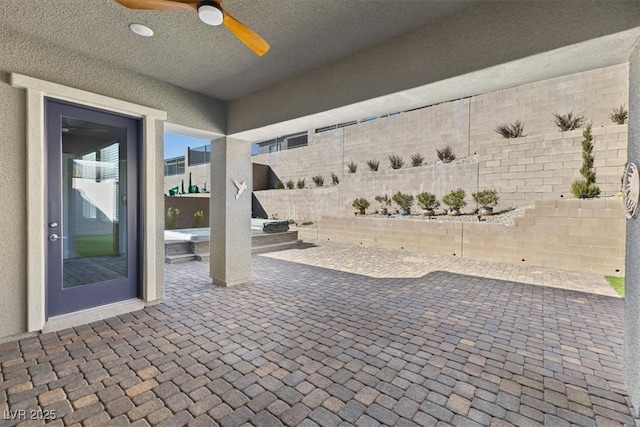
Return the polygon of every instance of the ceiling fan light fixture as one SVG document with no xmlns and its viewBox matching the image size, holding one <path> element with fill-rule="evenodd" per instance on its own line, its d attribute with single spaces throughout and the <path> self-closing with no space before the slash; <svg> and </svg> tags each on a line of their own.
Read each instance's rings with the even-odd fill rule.
<svg viewBox="0 0 640 427">
<path fill-rule="evenodd" d="M 223 12 L 220 7 L 215 1 L 209 0 L 200 0 L 197 5 L 198 15 L 201 21 L 209 25 L 216 26 L 220 26 L 223 22 L 224 16 Z"/>
<path fill-rule="evenodd" d="M 148 27 L 141 24 L 133 23 L 129 25 L 130 30 L 134 32 L 135 34 L 146 37 L 150 37 L 153 36 L 154 32 Z"/>
</svg>

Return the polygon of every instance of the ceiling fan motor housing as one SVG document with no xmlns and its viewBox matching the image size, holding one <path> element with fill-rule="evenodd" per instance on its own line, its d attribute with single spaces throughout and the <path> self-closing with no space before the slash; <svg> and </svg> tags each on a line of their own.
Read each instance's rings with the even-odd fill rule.
<svg viewBox="0 0 640 427">
<path fill-rule="evenodd" d="M 209 25 L 216 26 L 223 24 L 224 15 L 222 10 L 218 3 L 212 0 L 200 0 L 197 5 L 198 14 L 200 19 L 205 23 Z"/>
</svg>

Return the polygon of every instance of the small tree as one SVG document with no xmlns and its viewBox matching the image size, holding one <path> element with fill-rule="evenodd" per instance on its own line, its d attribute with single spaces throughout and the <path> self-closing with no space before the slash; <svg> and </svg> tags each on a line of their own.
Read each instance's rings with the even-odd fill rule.
<svg viewBox="0 0 640 427">
<path fill-rule="evenodd" d="M 332 180 L 332 184 L 334 185 L 338 185 L 340 181 L 338 175 L 337 175 L 334 173 L 332 173 L 331 176 Z"/>
<path fill-rule="evenodd" d="M 322 187 L 324 184 L 324 177 L 319 175 L 315 176 L 313 176 L 312 179 L 316 186 L 318 187 Z"/>
<path fill-rule="evenodd" d="M 436 209 L 440 206 L 440 202 L 437 199 L 436 195 L 428 192 L 423 192 L 416 196 L 418 204 L 425 210 L 432 210 Z"/>
<path fill-rule="evenodd" d="M 375 200 L 380 204 L 380 210 L 384 210 L 391 206 L 391 199 L 385 194 L 386 195 L 381 195 L 375 196 Z"/>
<path fill-rule="evenodd" d="M 304 189 L 305 187 L 305 178 L 301 179 L 300 181 L 300 179 L 298 180 L 296 185 L 298 189 Z"/>
<path fill-rule="evenodd" d="M 357 209 L 358 209 L 361 215 L 365 215 L 366 208 L 367 209 L 370 205 L 370 204 L 367 199 L 363 198 L 358 198 L 353 200 L 352 206 Z"/>
<path fill-rule="evenodd" d="M 295 185 L 293 179 L 292 181 L 291 179 L 287 181 L 286 184 L 285 183 L 287 189 L 294 189 Z"/>
<path fill-rule="evenodd" d="M 201 210 L 199 211 L 194 212 L 193 217 L 193 227 L 195 228 L 201 228 L 204 222 L 204 212 Z"/>
<path fill-rule="evenodd" d="M 176 208 L 170 207 L 167 209 L 166 216 L 166 229 L 174 229 L 177 227 L 177 223 L 180 212 L 180 210 Z"/>
<path fill-rule="evenodd" d="M 465 202 L 466 193 L 463 189 L 459 188 L 453 191 L 446 195 L 442 198 L 442 202 L 453 210 L 458 211 L 467 205 L 466 200 Z"/>
<path fill-rule="evenodd" d="M 600 193 L 600 189 L 595 185 L 596 181 L 596 173 L 593 167 L 594 162 L 593 149 L 593 137 L 591 133 L 592 125 L 590 124 L 583 130 L 582 153 L 583 164 L 580 170 L 580 172 L 584 179 L 574 181 L 571 186 L 571 191 L 573 195 L 579 198 L 592 198 L 597 197 Z"/>
<path fill-rule="evenodd" d="M 401 210 L 408 214 L 410 213 L 411 206 L 413 205 L 414 197 L 413 195 L 403 193 L 398 191 L 392 198 L 395 203 L 399 206 Z"/>
</svg>

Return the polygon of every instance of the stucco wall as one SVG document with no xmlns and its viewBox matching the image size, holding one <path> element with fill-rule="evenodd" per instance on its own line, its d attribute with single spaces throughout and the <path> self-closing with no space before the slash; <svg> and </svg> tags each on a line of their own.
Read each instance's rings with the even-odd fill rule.
<svg viewBox="0 0 640 427">
<path fill-rule="evenodd" d="M 168 229 L 166 215 L 167 210 L 171 207 L 180 211 L 177 222 L 176 228 L 180 229 L 185 228 L 194 228 L 193 218 L 194 212 L 201 211 L 205 214 L 200 227 L 209 227 L 209 206 L 210 200 L 208 196 L 201 197 L 195 196 L 184 196 L 164 197 L 164 215 L 163 220 L 165 225 L 165 229 Z"/>
<path fill-rule="evenodd" d="M 322 217 L 318 226 L 318 239 L 421 252 L 464 257 L 481 260 L 522 264 L 610 275 L 624 275 L 624 245 L 625 223 L 622 201 L 616 198 L 607 200 L 574 200 L 540 201 L 512 226 L 486 223 L 475 223 L 397 218 L 337 217 Z"/>
<path fill-rule="evenodd" d="M 26 96 L 24 91 L 7 85 L 9 73 L 15 72 L 127 101 L 165 110 L 171 122 L 223 134 L 226 119 L 224 104 L 203 96 L 113 66 L 57 47 L 47 43 L 24 37 L 0 28 L 0 133 L 2 137 L 2 154 L 0 161 L 0 180 L 4 194 L 8 196 L 0 220 L 0 226 L 5 235 L 0 240 L 0 292 L 2 296 L 0 300 L 0 337 L 6 337 L 26 332 L 26 306 L 25 237 L 26 187 L 24 166 L 27 162 L 25 147 L 25 134 Z M 155 181 L 162 189 L 163 169 L 159 158 Z M 163 218 L 163 199 L 158 197 L 157 214 L 161 225 Z M 159 278 L 163 277 L 162 256 L 155 267 Z M 158 251 L 163 251 L 161 229 L 156 230 L 159 244 Z M 157 294 L 163 295 L 164 283 L 157 283 Z M 162 147 L 162 128 L 155 145 Z"/>
<path fill-rule="evenodd" d="M 624 332 L 625 344 L 624 349 L 623 378 L 628 389 L 631 402 L 636 412 L 640 409 L 640 219 L 635 218 L 627 221 L 626 236 L 626 269 L 627 273 L 625 281 L 625 319 Z M 637 44 L 629 60 L 629 131 L 628 160 L 640 165 L 640 44 Z"/>
</svg>

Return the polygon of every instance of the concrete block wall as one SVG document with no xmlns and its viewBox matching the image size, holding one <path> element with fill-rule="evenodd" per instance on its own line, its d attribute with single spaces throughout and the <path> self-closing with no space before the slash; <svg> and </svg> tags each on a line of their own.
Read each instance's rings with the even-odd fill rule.
<svg viewBox="0 0 640 427">
<path fill-rule="evenodd" d="M 370 159 L 380 160 L 380 172 L 374 177 L 384 179 L 380 173 L 389 169 L 388 155 L 395 154 L 402 156 L 409 167 L 411 154 L 418 152 L 424 156 L 427 164 L 437 162 L 436 147 L 449 143 L 460 158 L 478 156 L 478 178 L 475 184 L 465 188 L 469 193 L 484 188 L 496 188 L 500 193 L 501 207 L 530 205 L 533 201 L 570 197 L 569 189 L 572 181 L 580 178 L 582 130 L 561 133 L 556 127 L 552 113 L 565 113 L 572 110 L 593 123 L 595 165 L 600 188 L 606 195 L 618 192 L 621 173 L 626 159 L 627 125 L 613 125 L 608 116 L 613 108 L 628 103 L 628 64 L 620 64 L 440 104 L 320 133 L 309 130 L 309 146 L 284 151 L 253 156 L 253 162 L 269 165 L 282 181 L 306 178 L 307 185 L 312 185 L 311 176 L 322 174 L 327 185 L 332 172 L 337 174 L 342 182 L 355 181 L 353 177 L 366 176 L 369 172 L 366 161 Z M 500 138 L 493 130 L 498 124 L 512 122 L 518 119 L 525 123 L 525 138 L 509 139 Z M 400 180 L 394 186 L 416 188 L 416 182 L 400 182 L 404 178 L 411 179 L 419 174 L 414 170 L 404 175 L 394 175 Z M 381 190 L 369 190 L 365 178 L 360 193 L 366 197 L 385 191 L 383 181 Z M 347 165 L 352 160 L 359 166 L 355 175 L 347 173 Z M 343 204 L 356 197 L 344 194 Z"/>
<path fill-rule="evenodd" d="M 339 199 L 339 188 L 330 186 L 321 188 L 311 188 L 288 190 L 270 190 L 256 191 L 253 193 L 258 202 L 268 214 L 269 218 L 275 215 L 279 219 L 291 219 L 301 222 L 308 221 L 317 222 L 322 215 L 336 215 L 338 211 Z"/>
<path fill-rule="evenodd" d="M 625 241 L 625 216 L 621 198 L 594 200 L 575 200 L 539 201 L 535 203 L 535 208 L 527 210 L 525 216 L 517 219 L 516 225 L 511 227 L 495 224 L 395 218 L 391 219 L 359 217 L 322 217 L 318 226 L 318 239 L 365 245 L 463 257 L 489 261 L 531 265 L 552 268 L 609 275 L 624 275 Z"/>
<path fill-rule="evenodd" d="M 559 77 L 475 96 L 471 98 L 471 109 L 469 126 L 472 146 L 480 141 L 495 139 L 494 127 L 504 123 L 511 123 L 517 120 L 524 122 L 524 135 L 536 135 L 557 132 L 552 113 L 565 114 L 572 110 L 575 115 L 584 115 L 587 121 L 592 121 L 596 127 L 612 124 L 609 115 L 614 108 L 624 104 L 628 108 L 628 63 L 612 66 Z"/>
<path fill-rule="evenodd" d="M 324 215 L 351 216 L 355 210 L 352 206 L 354 198 L 365 197 L 371 204 L 369 213 L 379 208 L 374 196 L 387 194 L 391 198 L 398 190 L 415 196 L 421 192 L 428 191 L 435 194 L 439 198 L 459 187 L 476 190 L 478 175 L 478 161 L 468 163 L 457 163 L 428 165 L 420 167 L 395 170 L 366 171 L 346 175 L 338 186 L 313 187 L 313 183 L 307 183 L 311 188 L 287 190 L 276 190 L 254 191 L 254 195 L 269 217 L 275 214 L 279 219 L 292 219 L 298 221 L 310 220 L 316 222 Z M 475 208 L 469 191 L 467 200 L 471 209 Z M 420 209 L 415 202 L 413 210 Z"/>
<path fill-rule="evenodd" d="M 345 176 L 342 182 L 338 185 L 340 197 L 338 215 L 352 215 L 355 210 L 352 206 L 353 200 L 360 197 L 366 198 L 371 204 L 369 211 L 374 211 L 380 207 L 375 200 L 375 196 L 387 194 L 390 198 L 398 191 L 415 196 L 419 193 L 427 191 L 433 193 L 440 199 L 446 194 L 459 187 L 476 192 L 478 177 L 478 162 L 462 163 L 436 164 L 419 167 L 394 170 L 365 171 Z M 467 201 L 470 207 L 472 203 L 471 191 L 467 191 Z M 419 207 L 414 199 L 413 211 L 418 211 Z M 393 209 L 397 207 L 393 202 Z"/>
<path fill-rule="evenodd" d="M 493 139 L 476 144 L 475 149 L 479 159 L 479 175 L 478 188 L 497 188 L 503 206 L 524 206 L 532 204 L 536 200 L 554 200 L 574 197 L 570 192 L 571 183 L 577 179 L 582 179 L 579 170 L 582 165 L 582 129 L 566 132 L 555 132 L 515 139 Z M 594 165 L 597 176 L 597 183 L 603 195 L 611 195 L 620 191 L 622 175 L 626 161 L 627 125 L 613 125 L 592 128 L 594 140 Z"/>
</svg>

